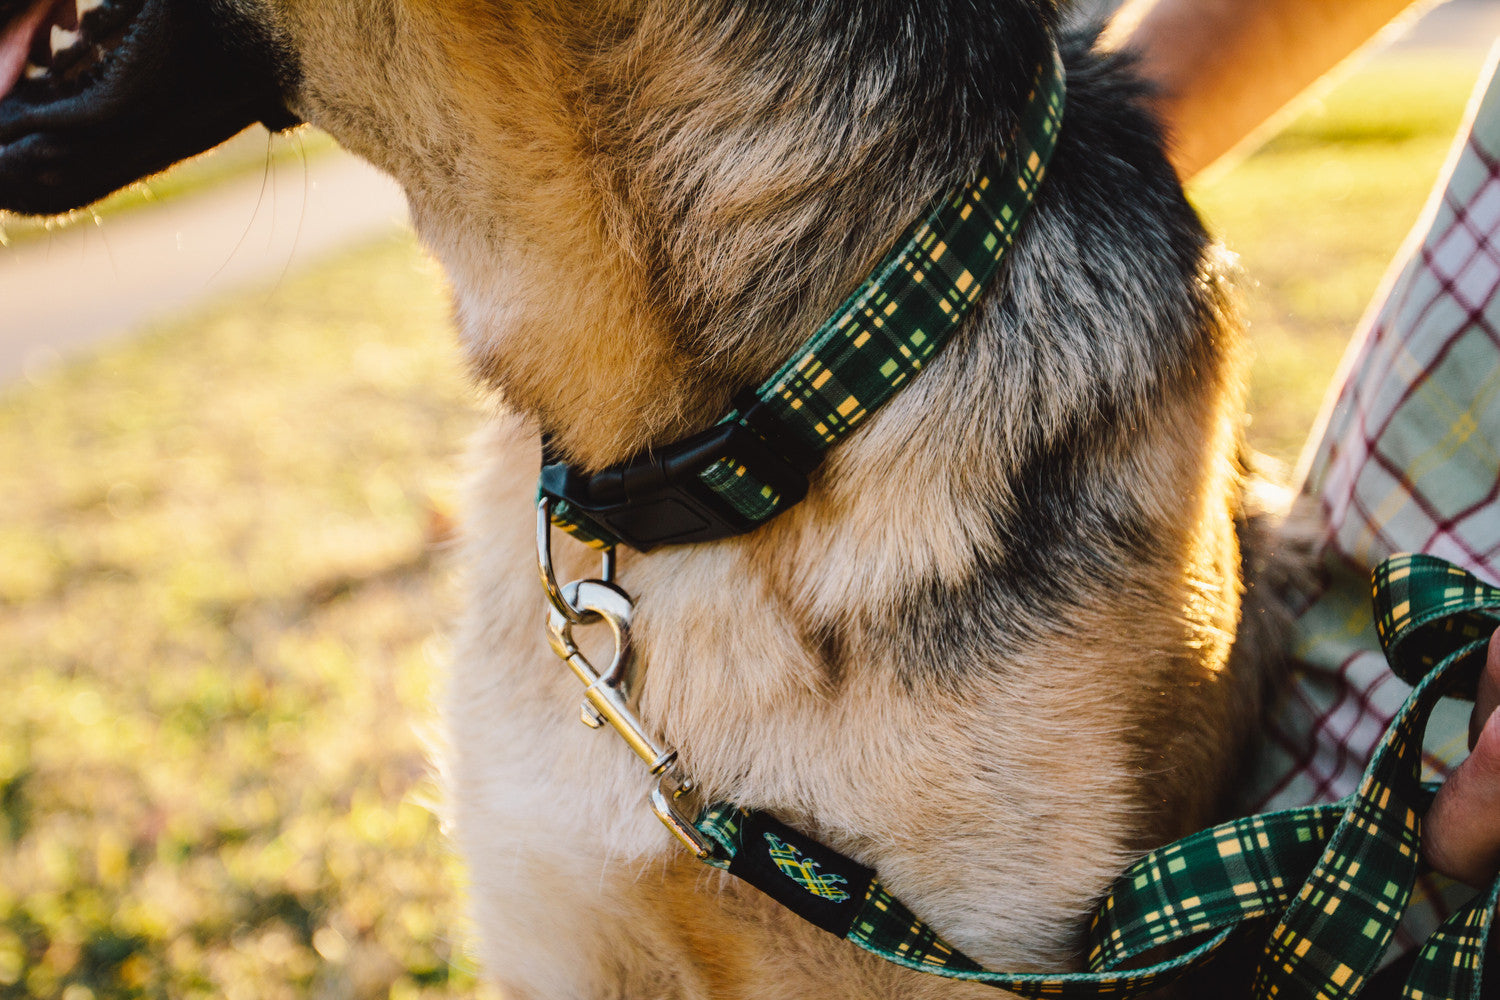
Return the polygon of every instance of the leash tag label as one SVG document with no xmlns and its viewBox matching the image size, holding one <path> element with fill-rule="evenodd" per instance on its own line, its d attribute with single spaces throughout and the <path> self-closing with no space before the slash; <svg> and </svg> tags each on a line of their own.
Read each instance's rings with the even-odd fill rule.
<svg viewBox="0 0 1500 1000">
<path fill-rule="evenodd" d="M 874 876 L 874 871 L 800 834 L 766 814 L 749 812 L 740 834 L 740 845 L 728 870 L 806 920 L 839 937 L 846 936 L 863 904 Z"/>
</svg>

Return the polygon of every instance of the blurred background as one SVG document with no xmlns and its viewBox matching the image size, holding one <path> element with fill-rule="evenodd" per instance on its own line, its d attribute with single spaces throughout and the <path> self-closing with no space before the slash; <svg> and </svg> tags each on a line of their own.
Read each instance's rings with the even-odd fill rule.
<svg viewBox="0 0 1500 1000">
<path fill-rule="evenodd" d="M 447 548 L 459 452 L 479 410 L 461 370 L 440 274 L 414 243 L 395 187 L 311 130 L 277 138 L 256 131 L 75 218 L 43 225 L 0 216 L 0 877 L 0 998 L 392 998 L 487 996 L 463 951 L 462 876 L 443 843 L 424 748 L 452 605 Z M 1190 192 L 1215 231 L 1242 260 L 1254 350 L 1252 443 L 1284 464 L 1293 463 L 1352 330 L 1428 194 L 1500 21 L 1500 0 L 1453 0 L 1359 63 L 1263 148 Z"/>
</svg>

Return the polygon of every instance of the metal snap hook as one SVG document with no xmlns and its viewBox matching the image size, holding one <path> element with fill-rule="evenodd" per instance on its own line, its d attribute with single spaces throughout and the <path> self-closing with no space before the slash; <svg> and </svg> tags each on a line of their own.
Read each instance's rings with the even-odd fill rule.
<svg viewBox="0 0 1500 1000">
<path fill-rule="evenodd" d="M 676 750 L 654 740 L 628 703 L 626 684 L 631 657 L 630 632 L 634 606 L 629 596 L 613 582 L 615 567 L 614 549 L 605 550 L 602 571 L 604 580 L 581 580 L 559 587 L 551 560 L 551 498 L 543 497 L 538 504 L 537 542 L 538 570 L 551 607 L 547 628 L 550 646 L 585 686 L 581 720 L 592 729 L 610 724 L 659 781 L 650 794 L 651 808 L 673 835 L 700 859 L 710 856 L 712 845 L 682 811 L 678 801 L 693 790 L 694 784 L 682 771 Z M 577 625 L 602 624 L 612 632 L 613 650 L 608 666 L 601 672 L 581 653 L 572 633 Z"/>
<path fill-rule="evenodd" d="M 678 806 L 678 800 L 693 790 L 693 782 L 682 773 L 676 750 L 654 739 L 629 705 L 625 682 L 630 660 L 629 631 L 634 605 L 620 588 L 604 581 L 586 580 L 565 585 L 558 594 L 562 607 L 555 606 L 549 616 L 548 635 L 553 650 L 585 685 L 582 721 L 593 729 L 608 723 L 659 780 L 650 794 L 652 809 L 668 829 L 699 858 L 707 857 L 713 848 Z M 583 655 L 572 635 L 577 623 L 569 617 L 568 611 L 610 628 L 615 644 L 609 665 L 602 673 Z"/>
<path fill-rule="evenodd" d="M 621 589 L 613 584 L 595 580 L 585 580 L 568 584 L 558 592 L 559 604 L 555 603 L 549 616 L 548 633 L 553 651 L 568 663 L 583 682 L 590 685 L 598 681 L 615 688 L 621 687 L 629 664 L 630 650 L 629 632 L 633 611 L 633 602 Z M 599 672 L 581 653 L 573 638 L 573 628 L 579 625 L 602 624 L 609 628 L 615 643 L 609 666 Z"/>
</svg>

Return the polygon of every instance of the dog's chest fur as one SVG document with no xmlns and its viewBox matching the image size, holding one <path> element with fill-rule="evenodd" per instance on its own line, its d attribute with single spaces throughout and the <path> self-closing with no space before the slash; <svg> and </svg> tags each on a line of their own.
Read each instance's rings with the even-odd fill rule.
<svg viewBox="0 0 1500 1000">
<path fill-rule="evenodd" d="M 765 809 L 878 869 L 892 891 L 965 952 L 998 968 L 1039 969 L 1074 964 L 1085 914 L 1130 856 L 1208 821 L 1256 714 L 1257 677 L 1230 648 L 1240 611 L 1241 384 L 1236 341 L 1213 251 L 1172 177 L 1127 70 L 1071 45 L 1069 109 L 1053 167 L 1007 265 L 954 342 L 915 382 L 829 457 L 804 505 L 743 539 L 622 558 L 621 582 L 638 601 L 636 687 L 644 720 L 677 748 L 707 796 Z M 506 398 L 473 451 L 479 469 L 468 502 L 466 609 L 446 704 L 446 771 L 455 838 L 470 867 L 485 968 L 520 997 L 960 996 L 970 988 L 908 974 L 860 954 L 686 858 L 647 808 L 645 771 L 618 740 L 577 723 L 578 685 L 546 647 L 533 543 L 539 426 L 581 464 L 599 466 L 713 421 L 733 391 L 768 374 L 837 303 L 932 194 L 967 176 L 986 146 L 1007 134 L 1056 12 L 1043 3 L 614 3 L 581 20 L 546 4 L 447 5 L 430 0 L 369 21 L 385 82 L 317 65 L 351 42 L 299 4 L 287 4 L 287 30 L 310 57 L 300 110 L 396 173 L 408 187 L 419 228 L 452 277 L 459 320 L 478 372 Z M 593 574 L 593 556 L 562 548 L 567 578 Z M 443 50 L 408 50 L 425 30 Z"/>
</svg>

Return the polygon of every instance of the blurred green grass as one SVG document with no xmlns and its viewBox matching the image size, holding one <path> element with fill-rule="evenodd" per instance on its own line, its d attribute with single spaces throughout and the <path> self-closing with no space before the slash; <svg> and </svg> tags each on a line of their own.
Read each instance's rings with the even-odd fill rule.
<svg viewBox="0 0 1500 1000">
<path fill-rule="evenodd" d="M 1253 348 L 1250 443 L 1282 463 L 1294 463 L 1347 341 L 1398 248 L 1416 220 L 1449 149 L 1480 67 L 1476 55 L 1385 54 L 1346 78 L 1266 146 L 1229 172 L 1191 190 L 1192 197 L 1211 227 L 1240 258 L 1246 277 L 1246 312 Z"/>
<path fill-rule="evenodd" d="M 0 466 L 10 471 L 0 509 L 0 997 L 231 997 L 442 997 L 474 995 L 473 976 L 460 958 L 454 869 L 428 803 L 434 793 L 418 736 L 448 603 L 434 559 L 458 449 L 472 424 L 469 395 L 447 332 L 447 307 L 438 276 L 407 238 L 373 246 L 264 294 L 241 297 L 0 396 Z"/>
<path fill-rule="evenodd" d="M 437 998 L 482 994 L 462 953 L 461 875 L 442 842 L 420 738 L 450 605 L 441 550 L 458 449 L 476 418 L 453 344 L 441 278 L 407 238 L 377 244 L 261 293 L 238 297 L 0 393 L 0 466 L 9 471 L 0 506 L 0 998 Z M 1390 58 L 1354 76 L 1260 154 L 1193 195 L 1244 263 L 1256 347 L 1254 443 L 1286 461 L 1293 458 L 1353 324 L 1418 210 L 1447 147 L 1477 65 Z"/>
</svg>

